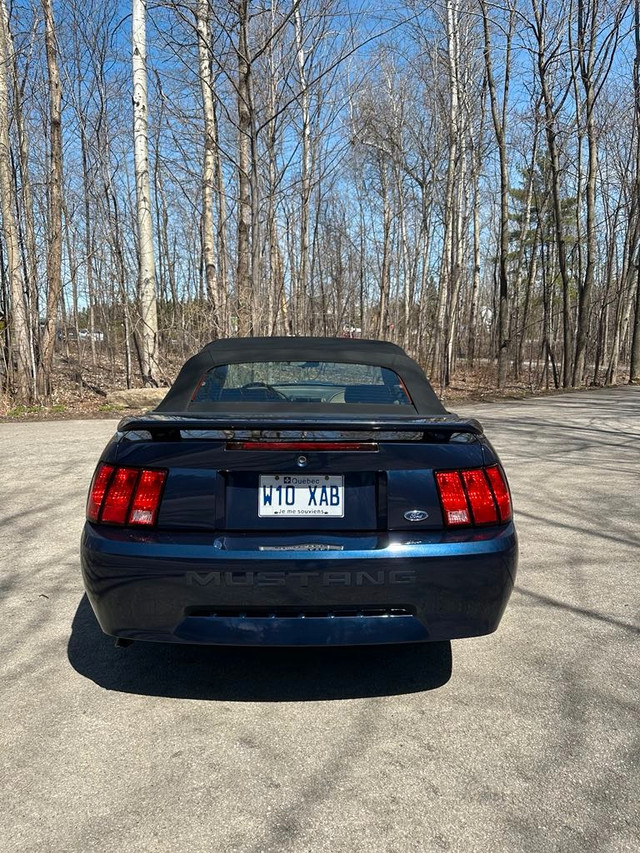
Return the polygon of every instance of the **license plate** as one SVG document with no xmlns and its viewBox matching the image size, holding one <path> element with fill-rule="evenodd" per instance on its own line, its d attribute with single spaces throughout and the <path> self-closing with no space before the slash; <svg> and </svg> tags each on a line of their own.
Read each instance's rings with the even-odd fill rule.
<svg viewBox="0 0 640 853">
<path fill-rule="evenodd" d="M 336 475 L 292 475 L 260 475 L 258 498 L 258 517 L 344 517 L 344 477 Z"/>
</svg>

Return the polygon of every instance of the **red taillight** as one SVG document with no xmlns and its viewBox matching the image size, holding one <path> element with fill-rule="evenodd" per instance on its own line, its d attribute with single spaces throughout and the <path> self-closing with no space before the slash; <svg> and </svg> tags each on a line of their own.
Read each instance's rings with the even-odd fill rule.
<svg viewBox="0 0 640 853">
<path fill-rule="evenodd" d="M 498 464 L 485 469 L 495 497 L 501 522 L 506 522 L 510 520 L 512 516 L 512 512 L 511 501 L 508 487 L 503 473 Z"/>
<path fill-rule="evenodd" d="M 436 473 L 436 479 L 444 514 L 446 526 L 454 526 L 469 525 L 471 521 L 467 500 L 459 472 L 454 471 Z"/>
<path fill-rule="evenodd" d="M 131 507 L 128 520 L 128 524 L 149 526 L 155 524 L 160 503 L 160 499 L 166 476 L 166 471 L 148 470 L 143 470 L 140 475 L 134 498 Z"/>
<path fill-rule="evenodd" d="M 294 451 L 298 452 L 317 451 L 378 451 L 378 444 L 374 442 L 365 442 L 345 441 L 341 442 L 297 441 L 227 441 L 226 450 L 279 451 Z"/>
<path fill-rule="evenodd" d="M 104 463 L 100 463 L 95 472 L 90 489 L 87 505 L 87 519 L 93 522 L 97 521 L 109 481 L 114 471 L 114 467 Z"/>
<path fill-rule="evenodd" d="M 116 467 L 101 463 L 96 471 L 92 484 L 87 507 L 87 517 L 89 521 L 118 525 L 153 526 L 156 521 L 167 472 L 163 470 L 144 470 L 126 467 Z"/>
<path fill-rule="evenodd" d="M 463 470 L 461 475 L 465 486 L 473 518 L 474 524 L 486 524 L 497 523 L 498 515 L 495 502 L 483 469 Z"/>
<path fill-rule="evenodd" d="M 105 497 L 100 519 L 104 523 L 124 525 L 127 519 L 129 508 L 139 473 L 138 469 L 128 468 L 117 468 Z"/>
<path fill-rule="evenodd" d="M 444 516 L 445 525 L 449 527 L 503 523 L 509 521 L 512 515 L 510 497 L 504 476 L 498 465 L 487 468 L 468 469 L 459 471 L 436 472 L 435 476 Z"/>
</svg>

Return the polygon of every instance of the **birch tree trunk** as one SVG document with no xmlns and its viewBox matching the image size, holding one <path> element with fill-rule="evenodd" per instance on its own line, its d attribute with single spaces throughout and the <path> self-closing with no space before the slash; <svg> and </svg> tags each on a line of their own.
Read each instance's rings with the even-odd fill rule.
<svg viewBox="0 0 640 853">
<path fill-rule="evenodd" d="M 438 382 L 440 390 L 444 389 L 446 372 L 446 332 L 445 328 L 448 302 L 450 297 L 452 272 L 451 263 L 453 251 L 453 234 L 455 222 L 454 205 L 455 201 L 456 169 L 458 158 L 459 119 L 458 76 L 459 59 L 457 31 L 459 14 L 458 0 L 447 0 L 447 20 L 446 24 L 447 40 L 449 92 L 449 145 L 444 208 L 444 229 L 442 255 L 434 334 L 433 358 L 431 365 L 431 377 Z"/>
<path fill-rule="evenodd" d="M 42 0 L 42 5 L 45 27 L 45 41 L 49 88 L 49 116 L 50 130 L 49 197 L 47 253 L 47 305 L 46 324 L 43 339 L 41 361 L 43 392 L 48 396 L 52 390 L 51 374 L 57 325 L 57 319 L 62 290 L 62 139 L 61 112 L 61 87 L 57 56 L 57 43 L 52 4 L 52 0 Z"/>
<path fill-rule="evenodd" d="M 202 249 L 208 295 L 212 304 L 213 324 L 220 335 L 221 329 L 220 318 L 223 300 L 215 262 L 213 209 L 215 176 L 215 156 L 218 143 L 214 107 L 210 62 L 209 0 L 198 0 L 196 16 L 200 81 L 204 119 L 204 154 L 202 172 L 202 206 L 201 231 Z"/>
<path fill-rule="evenodd" d="M 0 201 L 2 212 L 2 227 L 7 259 L 7 270 L 11 303 L 11 337 L 12 353 L 14 362 L 13 377 L 17 399 L 24 402 L 30 402 L 33 398 L 33 390 L 30 380 L 29 335 L 27 314 L 24 296 L 24 287 L 19 248 L 18 226 L 15 213 L 16 207 L 15 203 L 16 197 L 11 158 L 9 127 L 10 123 L 9 110 L 9 85 L 8 75 L 12 73 L 14 66 L 11 60 L 9 44 L 9 20 L 4 0 L 0 0 Z"/>
<path fill-rule="evenodd" d="M 310 103 L 305 64 L 305 54 L 301 15 L 297 4 L 294 13 L 296 53 L 297 66 L 300 85 L 300 105 L 302 124 L 301 129 L 302 145 L 301 168 L 300 250 L 299 265 L 299 276 L 295 312 L 297 325 L 301 325 L 308 289 L 309 242 L 309 218 L 311 187 Z"/>
<path fill-rule="evenodd" d="M 146 47 L 146 0 L 133 0 L 132 17 L 133 122 L 134 144 L 134 163 L 136 190 L 136 205 L 139 247 L 139 271 L 138 288 L 141 320 L 140 349 L 142 380 L 145 385 L 158 385 L 158 331 L 154 253 L 149 170 Z"/>
</svg>

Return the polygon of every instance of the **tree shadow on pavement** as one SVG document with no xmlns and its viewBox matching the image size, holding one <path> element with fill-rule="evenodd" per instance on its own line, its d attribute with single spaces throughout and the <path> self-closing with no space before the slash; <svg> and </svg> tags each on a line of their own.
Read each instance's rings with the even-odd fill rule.
<svg viewBox="0 0 640 853">
<path fill-rule="evenodd" d="M 448 683 L 452 672 L 451 642 L 385 646 L 326 648 L 245 648 L 148 643 L 139 642 L 126 649 L 114 648 L 114 640 L 101 632 L 87 598 L 83 596 L 74 617 L 68 647 L 68 658 L 75 670 L 105 689 L 144 695 L 224 701 L 312 701 L 360 698 L 420 692 L 435 689 Z"/>
<path fill-rule="evenodd" d="M 640 626 L 617 619 L 607 614 L 556 599 L 549 596 L 543 595 L 516 585 L 515 591 L 536 603 L 543 606 L 554 608 L 572 613 L 619 628 L 632 634 L 640 634 Z"/>
</svg>

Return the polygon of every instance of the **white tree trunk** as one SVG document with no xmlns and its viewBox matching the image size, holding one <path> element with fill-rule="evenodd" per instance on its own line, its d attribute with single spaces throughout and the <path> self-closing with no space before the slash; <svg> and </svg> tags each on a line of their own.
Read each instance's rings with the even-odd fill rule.
<svg viewBox="0 0 640 853">
<path fill-rule="evenodd" d="M 201 225 L 203 258 L 208 295 L 213 307 L 213 324 L 219 336 L 222 331 L 221 319 L 223 315 L 222 304 L 223 297 L 216 268 L 214 244 L 214 219 L 213 214 L 216 148 L 218 144 L 210 66 L 210 37 L 208 17 L 209 13 L 209 0 L 198 0 L 196 15 L 200 81 L 204 121 L 204 154 L 202 172 L 202 212 Z"/>
<path fill-rule="evenodd" d="M 132 27 L 133 110 L 134 158 L 139 246 L 139 297 L 142 329 L 140 337 L 142 378 L 145 385 L 157 385 L 158 365 L 158 334 L 154 253 L 150 191 L 148 143 L 148 120 L 146 54 L 146 0 L 133 0 Z"/>
<path fill-rule="evenodd" d="M 454 243 L 454 231 L 456 218 L 455 209 L 457 174 L 459 131 L 459 89 L 458 85 L 459 63 L 459 43 L 457 33 L 459 18 L 458 0 L 447 0 L 447 41 L 449 88 L 449 146 L 444 209 L 444 233 L 434 339 L 433 358 L 431 368 L 431 379 L 437 383 L 440 389 L 444 389 L 446 374 L 446 338 L 445 329 L 447 312 L 451 297 L 453 268 L 452 263 Z"/>
<path fill-rule="evenodd" d="M 299 334 L 303 321 L 303 316 L 306 311 L 306 302 L 308 291 L 309 245 L 309 216 L 311 192 L 311 140 L 309 92 L 305 64 L 306 59 L 305 54 L 303 29 L 299 6 L 296 6 L 294 12 L 296 55 L 300 87 L 301 132 L 302 142 L 301 173 L 300 241 L 299 274 L 297 293 L 295 317 L 297 331 Z"/>
</svg>

